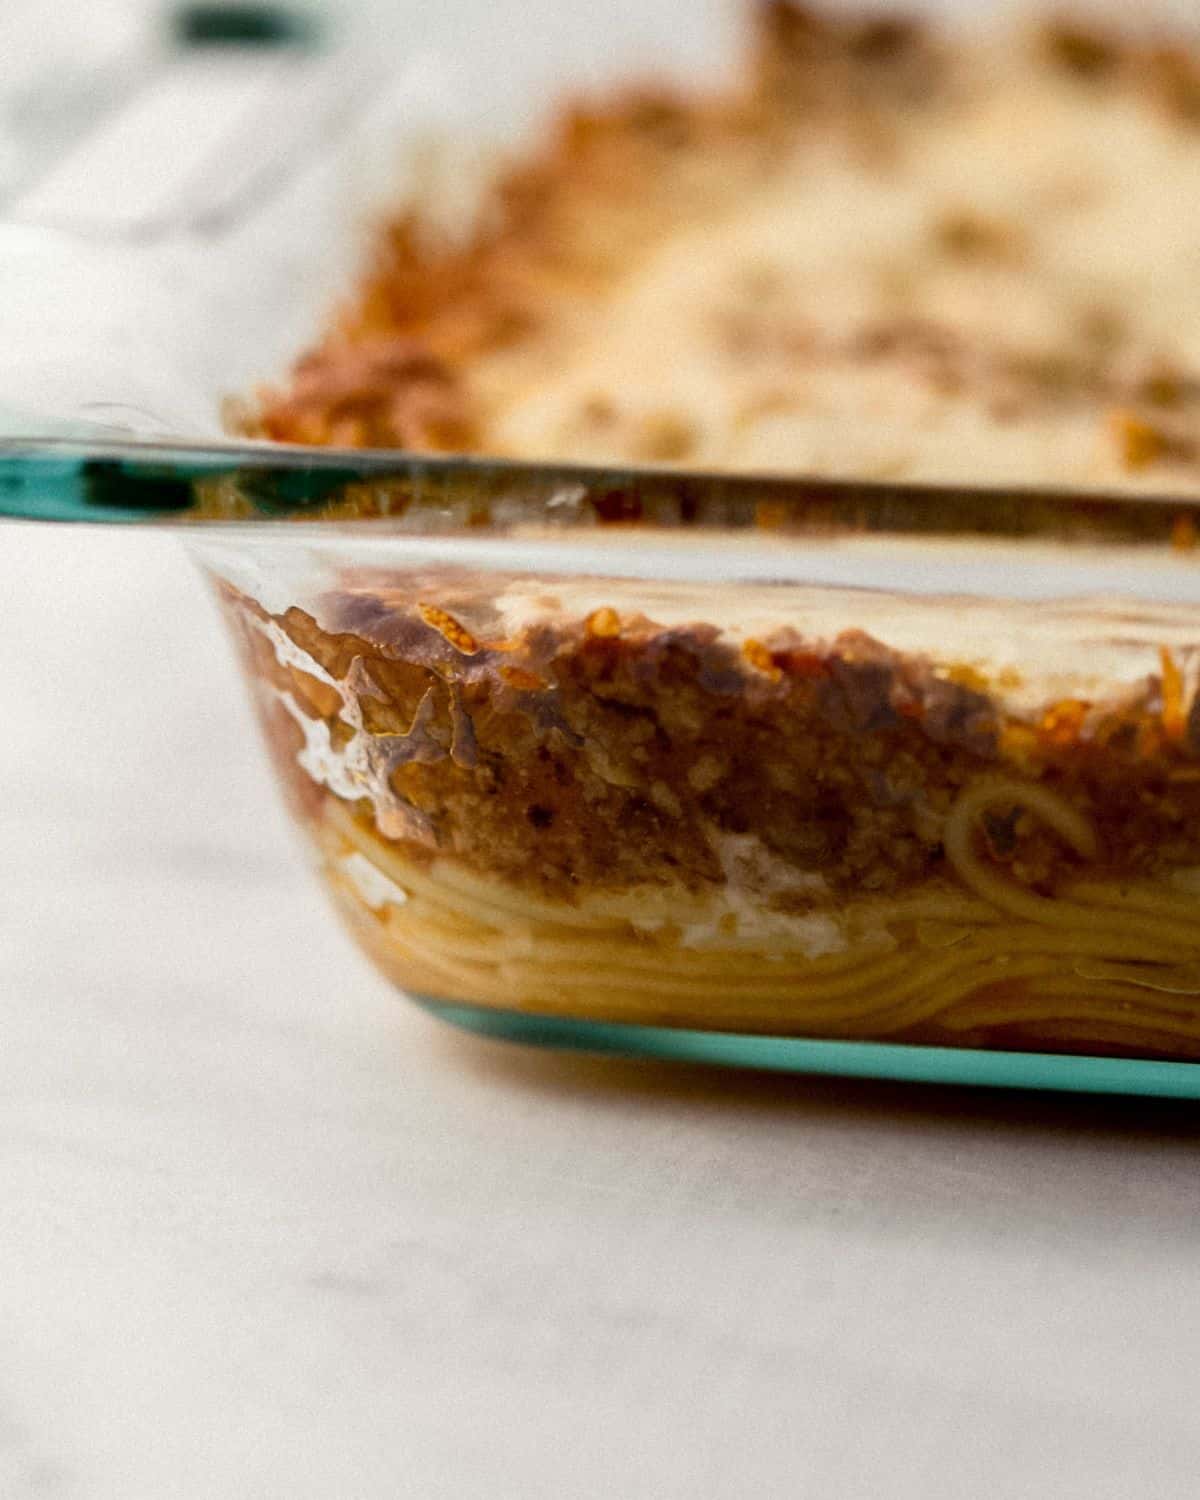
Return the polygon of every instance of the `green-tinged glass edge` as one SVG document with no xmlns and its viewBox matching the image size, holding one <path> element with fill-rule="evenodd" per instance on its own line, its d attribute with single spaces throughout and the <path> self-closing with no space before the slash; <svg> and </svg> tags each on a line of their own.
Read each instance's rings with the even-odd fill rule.
<svg viewBox="0 0 1200 1500">
<path fill-rule="evenodd" d="M 443 523 L 477 536 L 491 524 L 454 516 L 444 508 L 465 495 L 520 502 L 521 517 L 570 529 L 587 522 L 759 531 L 762 501 L 780 505 L 788 533 L 827 537 L 872 533 L 921 539 L 934 536 L 1015 541 L 1034 540 L 1172 549 L 1182 519 L 1193 525 L 1200 501 L 1197 494 L 1140 495 L 1116 491 L 878 481 L 763 473 L 739 474 L 644 466 L 530 462 L 477 455 L 419 455 L 399 450 L 318 448 L 260 442 L 114 438 L 77 424 L 61 433 L 30 436 L 0 412 L 0 517 L 33 521 L 243 525 L 256 521 L 329 521 L 410 529 L 413 517 L 437 515 Z M 214 479 L 228 481 L 240 501 L 236 514 L 212 509 L 208 500 Z M 361 492 L 350 515 L 343 508 L 346 489 L 365 486 L 374 498 L 364 511 Z M 390 484 L 405 486 L 398 506 Z"/>
<path fill-rule="evenodd" d="M 1189 1099 L 1200 1099 L 1200 1063 L 1178 1062 L 755 1035 L 602 1022 L 535 1015 L 412 996 L 426 1010 L 457 1028 L 490 1038 L 546 1048 L 798 1074 L 816 1074 L 940 1084 Z"/>
</svg>

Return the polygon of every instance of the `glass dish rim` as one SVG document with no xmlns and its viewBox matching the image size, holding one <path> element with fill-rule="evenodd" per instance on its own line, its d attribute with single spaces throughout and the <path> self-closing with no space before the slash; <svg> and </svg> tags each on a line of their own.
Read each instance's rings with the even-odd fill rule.
<svg viewBox="0 0 1200 1500">
<path fill-rule="evenodd" d="M 762 471 L 736 472 L 649 464 L 537 461 L 476 454 L 423 454 L 401 449 L 318 447 L 258 440 L 0 432 L 0 518 L 69 521 L 137 521 L 170 527 L 245 531 L 287 520 L 290 529 L 411 534 L 413 518 L 442 512 L 443 531 L 504 541 L 514 520 L 447 520 L 445 487 L 456 485 L 462 496 L 492 488 L 516 509 L 520 522 L 553 522 L 559 531 L 654 528 L 725 533 L 769 529 L 781 538 L 861 536 L 1074 542 L 1101 545 L 1157 544 L 1178 550 L 1179 525 L 1194 526 L 1200 516 L 1200 492 L 1145 492 L 1098 487 L 896 481 Z M 321 507 L 339 485 L 388 481 L 428 487 L 412 509 L 392 514 L 323 517 Z M 253 480 L 256 513 L 248 518 L 207 514 L 199 503 L 203 486 L 219 479 Z M 623 492 L 660 503 L 648 514 L 554 515 L 564 493 L 583 499 Z M 764 529 L 762 506 L 776 509 L 775 521 Z"/>
</svg>

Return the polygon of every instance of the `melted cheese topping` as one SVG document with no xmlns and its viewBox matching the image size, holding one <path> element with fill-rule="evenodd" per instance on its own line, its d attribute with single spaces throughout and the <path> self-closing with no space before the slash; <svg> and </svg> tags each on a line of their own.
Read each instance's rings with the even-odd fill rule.
<svg viewBox="0 0 1200 1500">
<path fill-rule="evenodd" d="M 483 356 L 469 375 L 489 417 L 486 447 L 532 459 L 653 459 L 706 467 L 965 482 L 1029 481 L 1176 489 L 1199 472 L 1189 443 L 1164 440 L 1158 430 L 1200 413 L 1200 397 L 1183 389 L 1200 362 L 1200 132 L 1158 108 L 1146 92 L 1130 86 L 1089 86 L 994 47 L 974 59 L 964 51 L 950 100 L 886 115 L 880 148 L 871 152 L 841 130 L 799 123 L 768 172 L 746 170 L 743 191 L 714 193 L 712 214 L 686 214 L 676 232 L 630 252 L 624 271 L 544 347 Z M 669 167 L 654 191 L 673 192 Z"/>
<path fill-rule="evenodd" d="M 1184 679 L 1189 702 L 1200 675 L 1194 615 L 1189 606 L 1095 598 L 1011 602 L 995 598 L 900 595 L 881 590 L 822 587 L 740 585 L 723 589 L 673 584 L 654 585 L 608 580 L 512 582 L 497 599 L 505 633 L 515 637 L 531 627 L 610 608 L 631 619 L 647 614 L 661 628 L 688 628 L 700 620 L 715 626 L 733 646 L 770 638 L 774 632 L 791 628 L 813 644 L 829 643 L 847 629 L 861 630 L 899 653 L 926 658 L 936 671 L 956 681 L 968 670 L 973 684 L 985 688 L 1005 715 L 1036 718 L 1048 705 L 1067 698 L 1110 703 L 1126 694 L 1142 694 L 1161 669 L 1161 650 L 1169 650 Z"/>
</svg>

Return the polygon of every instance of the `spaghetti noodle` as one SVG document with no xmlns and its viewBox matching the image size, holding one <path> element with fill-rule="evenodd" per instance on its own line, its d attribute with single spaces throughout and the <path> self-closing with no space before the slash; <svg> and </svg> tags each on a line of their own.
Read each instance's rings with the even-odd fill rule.
<svg viewBox="0 0 1200 1500">
<path fill-rule="evenodd" d="M 704 899 L 681 891 L 636 890 L 572 903 L 543 900 L 509 884 L 475 874 L 451 859 L 420 860 L 384 840 L 344 801 L 327 797 L 321 837 L 326 871 L 342 906 L 377 958 L 398 981 L 427 995 L 513 1009 L 621 1021 L 854 1038 L 920 1039 L 965 1044 L 996 1038 L 1069 1046 L 1074 1032 L 1105 1048 L 1200 1056 L 1200 902 L 1158 884 L 1078 880 L 1052 899 L 1026 890 L 989 869 L 975 847 L 984 813 L 998 806 L 1019 807 L 1046 823 L 1081 856 L 1095 858 L 1099 843 L 1086 819 L 1047 787 L 987 777 L 964 790 L 945 821 L 946 861 L 961 885 L 942 879 L 916 897 L 858 902 L 838 914 L 839 950 L 813 953 L 803 919 L 780 917 L 768 935 L 748 943 L 722 908 L 720 892 Z M 369 909 L 340 868 L 351 853 L 367 859 L 406 899 Z M 684 942 L 682 931 L 707 920 L 704 941 Z"/>
</svg>

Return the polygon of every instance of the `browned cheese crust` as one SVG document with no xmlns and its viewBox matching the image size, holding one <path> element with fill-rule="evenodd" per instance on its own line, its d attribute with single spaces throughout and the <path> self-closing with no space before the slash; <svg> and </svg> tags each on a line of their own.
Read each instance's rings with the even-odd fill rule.
<svg viewBox="0 0 1200 1500">
<path fill-rule="evenodd" d="M 548 458 L 593 457 L 756 470 L 786 468 L 915 477 L 1046 478 L 1154 487 L 1196 475 L 1200 360 L 1188 309 L 1176 327 L 1131 297 L 1119 274 L 1091 276 L 1076 240 L 1093 234 L 1125 257 L 1144 251 L 1122 211 L 1121 160 L 1073 163 L 1082 142 L 1114 138 L 1138 184 L 1160 172 L 1168 195 L 1200 126 L 1200 68 L 1192 52 L 1172 42 L 1124 40 L 1060 22 L 995 46 L 996 79 L 959 42 L 895 17 L 832 18 L 784 1 L 762 7 L 744 79 L 722 94 L 651 88 L 566 106 L 541 142 L 496 178 L 472 231 L 451 239 L 417 210 L 399 215 L 378 235 L 370 267 L 325 340 L 300 361 L 285 386 L 262 395 L 252 431 L 290 442 Z M 827 245 L 809 282 L 768 244 L 731 251 L 729 275 L 697 291 L 709 304 L 692 310 L 718 397 L 638 385 L 638 354 L 618 340 L 588 383 L 597 334 L 657 252 L 711 226 L 713 242 L 760 214 L 767 226 L 799 194 L 828 182 L 836 196 L 812 199 L 816 219 L 843 211 L 842 244 Z M 940 181 L 915 183 L 916 219 L 900 199 L 895 224 L 881 223 L 879 257 L 854 263 L 857 241 L 871 242 L 845 184 L 879 202 L 958 132 L 980 179 L 964 188 L 960 161 Z M 1033 147 L 996 129 L 1025 97 L 1042 130 Z M 986 179 L 1028 152 L 1028 172 L 996 208 Z M 838 274 L 845 262 L 862 284 L 849 313 L 840 307 Z M 538 389 L 559 384 L 571 394 L 545 404 Z M 1172 256 L 1168 234 L 1146 253 Z"/>
</svg>

